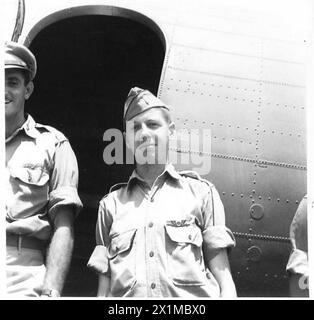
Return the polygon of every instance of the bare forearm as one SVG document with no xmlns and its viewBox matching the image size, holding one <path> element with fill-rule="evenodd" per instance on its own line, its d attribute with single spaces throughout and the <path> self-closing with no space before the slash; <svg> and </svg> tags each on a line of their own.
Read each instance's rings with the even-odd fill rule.
<svg viewBox="0 0 314 320">
<path fill-rule="evenodd" d="M 237 297 L 236 289 L 232 277 L 229 263 L 227 253 L 225 249 L 221 249 L 212 257 L 208 263 L 210 269 L 214 276 L 218 282 L 220 287 L 220 297 L 227 298 L 233 298 Z"/>
<path fill-rule="evenodd" d="M 47 257 L 46 264 L 47 269 L 44 282 L 43 289 L 53 289 L 57 290 L 61 293 L 70 264 L 71 260 L 74 242 L 73 217 L 72 211 L 68 208 L 64 208 L 59 214 L 55 221 L 55 230 L 49 246 Z"/>
<path fill-rule="evenodd" d="M 220 285 L 221 290 L 220 293 L 220 297 L 225 298 L 236 298 L 237 296 L 237 294 L 235 286 L 230 272 L 225 272 L 223 278 L 222 280 L 221 278 Z"/>
<path fill-rule="evenodd" d="M 99 275 L 98 284 L 98 291 L 97 296 L 100 297 L 107 297 L 109 295 L 110 287 L 110 278 L 108 276 L 104 275 Z"/>
<path fill-rule="evenodd" d="M 73 247 L 73 239 L 72 232 L 66 228 L 59 228 L 54 234 L 51 243 L 49 247 L 46 266 L 47 270 L 44 283 L 44 288 L 52 288 L 61 292 L 63 288 L 64 283 L 69 267 L 71 259 Z"/>
</svg>

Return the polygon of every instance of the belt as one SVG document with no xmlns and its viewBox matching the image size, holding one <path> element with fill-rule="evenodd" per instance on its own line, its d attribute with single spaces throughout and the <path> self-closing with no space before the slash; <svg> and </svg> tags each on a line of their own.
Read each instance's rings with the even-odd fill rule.
<svg viewBox="0 0 314 320">
<path fill-rule="evenodd" d="M 6 236 L 6 245 L 15 247 L 19 250 L 22 248 L 26 248 L 38 250 L 44 250 L 46 246 L 46 241 L 36 238 L 28 236 L 19 235 L 11 233 L 7 233 Z"/>
</svg>

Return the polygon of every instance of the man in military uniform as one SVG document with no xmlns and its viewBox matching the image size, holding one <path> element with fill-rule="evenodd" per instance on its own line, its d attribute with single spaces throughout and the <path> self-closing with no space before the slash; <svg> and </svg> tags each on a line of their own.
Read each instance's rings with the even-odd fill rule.
<svg viewBox="0 0 314 320">
<path fill-rule="evenodd" d="M 150 92 L 139 88 L 132 88 L 125 103 L 124 112 L 125 139 L 128 147 L 134 155 L 136 164 L 135 168 L 127 183 L 115 185 L 100 202 L 96 232 L 96 246 L 87 266 L 99 273 L 98 296 L 133 297 L 236 297 L 236 292 L 230 270 L 226 248 L 234 246 L 234 238 L 232 233 L 225 225 L 224 209 L 218 193 L 213 184 L 203 179 L 195 172 L 177 172 L 168 160 L 169 137 L 174 131 L 174 124 L 171 120 L 168 106 Z"/>
<path fill-rule="evenodd" d="M 6 148 L 6 175 L 5 179 L 6 227 L 7 256 L 6 261 L 7 285 L 7 294 L 17 296 L 46 296 L 55 297 L 60 296 L 71 259 L 73 244 L 73 222 L 82 205 L 77 192 L 78 180 L 78 170 L 76 158 L 68 140 L 62 133 L 51 127 L 37 123 L 29 114 L 25 114 L 24 110 L 25 100 L 29 100 L 34 88 L 33 80 L 37 71 L 36 59 L 29 49 L 22 45 L 12 42 L 6 42 L 5 47 L 5 126 Z"/>
</svg>

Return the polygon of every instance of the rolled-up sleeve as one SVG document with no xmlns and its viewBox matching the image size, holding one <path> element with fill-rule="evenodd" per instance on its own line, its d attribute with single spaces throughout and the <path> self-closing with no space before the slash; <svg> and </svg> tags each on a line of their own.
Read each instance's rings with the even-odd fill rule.
<svg viewBox="0 0 314 320">
<path fill-rule="evenodd" d="M 102 274 L 109 275 L 108 249 L 107 248 L 109 244 L 109 233 L 108 222 L 106 218 L 106 207 L 103 201 L 101 201 L 99 207 L 98 212 L 98 216 L 96 226 L 96 245 L 92 254 L 86 266 L 98 274 Z"/>
<path fill-rule="evenodd" d="M 287 271 L 295 274 L 301 274 L 307 276 L 308 276 L 308 258 L 307 253 L 301 250 L 295 249 L 291 252 L 291 253 L 286 267 Z"/>
<path fill-rule="evenodd" d="M 235 246 L 235 239 L 233 234 L 230 229 L 225 226 L 225 213 L 223 205 L 217 190 L 214 186 L 211 186 L 204 203 L 204 215 L 205 227 L 203 231 L 203 248 L 205 256 L 209 257 L 213 250 L 218 249 L 231 248 Z"/>
<path fill-rule="evenodd" d="M 208 250 L 233 247 L 235 246 L 235 239 L 233 234 L 230 229 L 224 226 L 211 226 L 213 227 L 209 227 L 204 231 L 203 232 L 203 241 L 204 241 L 206 245 L 206 249 Z"/>
<path fill-rule="evenodd" d="M 48 208 L 48 213 L 51 219 L 54 219 L 57 209 L 62 206 L 73 206 L 75 211 L 75 216 L 77 216 L 80 211 L 82 207 L 82 203 L 79 197 L 77 189 L 78 187 L 78 179 L 79 177 L 77 160 L 75 155 L 70 145 L 69 141 L 66 140 L 59 143 L 56 147 L 54 158 L 54 165 L 52 169 L 51 177 L 50 182 L 50 188 Z"/>
<path fill-rule="evenodd" d="M 107 249 L 105 246 L 101 245 L 96 245 L 96 246 L 89 260 L 87 265 L 90 269 L 99 274 L 107 274 L 109 269 L 108 266 L 108 256 Z"/>
</svg>

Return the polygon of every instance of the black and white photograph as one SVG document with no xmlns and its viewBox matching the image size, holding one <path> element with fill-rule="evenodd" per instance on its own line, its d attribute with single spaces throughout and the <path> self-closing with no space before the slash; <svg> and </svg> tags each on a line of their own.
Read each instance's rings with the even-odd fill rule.
<svg viewBox="0 0 314 320">
<path fill-rule="evenodd" d="M 208 314 L 201 300 L 284 299 L 311 300 L 310 272 L 311 250 L 311 219 L 307 212 L 313 212 L 313 137 L 313 69 L 314 9 L 312 1 L 252 0 L 2 0 L 1 35 L 4 66 L 1 89 L 5 91 L 0 120 L 1 133 L 0 168 L 1 255 L 0 298 L 6 300 L 108 300 L 113 305 L 105 311 L 110 315 L 141 317 L 149 312 L 145 308 L 114 304 L 115 299 L 123 303 L 137 299 L 157 301 L 176 299 L 193 300 L 193 304 L 156 305 L 151 314 Z"/>
</svg>

